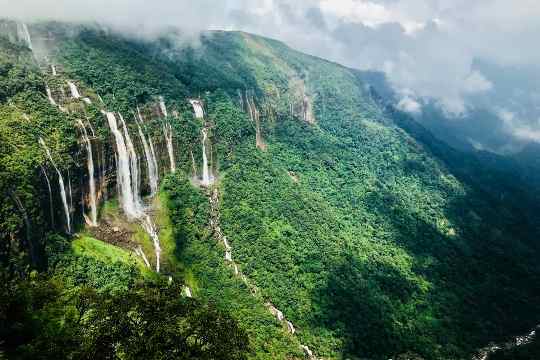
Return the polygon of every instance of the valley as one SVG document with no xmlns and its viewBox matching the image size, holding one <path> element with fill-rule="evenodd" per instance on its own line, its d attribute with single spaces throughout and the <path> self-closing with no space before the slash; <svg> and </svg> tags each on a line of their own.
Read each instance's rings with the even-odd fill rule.
<svg viewBox="0 0 540 360">
<path fill-rule="evenodd" d="M 471 359 L 491 343 L 503 343 L 534 328 L 540 321 L 539 219 L 536 205 L 524 184 L 512 184 L 495 170 L 437 140 L 404 113 L 379 102 L 357 71 L 292 50 L 281 42 L 241 32 L 206 32 L 197 44 L 183 44 L 172 34 L 151 40 L 129 38 L 100 26 L 42 22 L 26 25 L 5 19 L 0 25 L 0 188 L 4 195 L 0 223 L 2 276 L 11 279 L 2 299 L 27 299 L 26 310 L 4 311 L 14 318 L 2 326 L 3 334 L 14 334 L 0 348 L 10 358 L 38 358 L 92 358 L 97 345 L 107 349 L 103 358 L 304 359 Z M 17 309 L 17 302 L 6 302 L 5 309 Z M 41 288 L 57 289 L 48 296 Z"/>
</svg>

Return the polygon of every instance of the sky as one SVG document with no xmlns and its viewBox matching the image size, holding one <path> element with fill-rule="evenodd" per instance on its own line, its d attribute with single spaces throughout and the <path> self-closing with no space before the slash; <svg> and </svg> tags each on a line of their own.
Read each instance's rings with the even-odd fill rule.
<svg viewBox="0 0 540 360">
<path fill-rule="evenodd" d="M 1 15 L 29 20 L 48 19 L 71 21 L 99 21 L 136 34 L 153 35 L 165 26 L 176 26 L 191 34 L 208 29 L 242 30 L 279 39 L 299 50 L 363 70 L 383 71 L 397 95 L 399 107 L 413 114 L 420 114 L 426 100 L 436 104 L 451 118 L 465 117 L 471 107 L 488 106 L 496 113 L 506 136 L 540 141 L 540 110 L 536 104 L 540 98 L 540 85 L 515 83 L 514 79 L 539 79 L 540 49 L 537 45 L 540 34 L 540 4 L 538 0 L 269 0 L 85 0 L 0 0 Z M 500 69 L 513 74 L 503 77 L 492 68 Z M 524 111 L 521 102 L 528 106 Z"/>
</svg>

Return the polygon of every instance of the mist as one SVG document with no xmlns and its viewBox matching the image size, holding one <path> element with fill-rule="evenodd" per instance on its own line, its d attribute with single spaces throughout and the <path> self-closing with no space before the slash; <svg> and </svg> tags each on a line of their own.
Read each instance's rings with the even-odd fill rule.
<svg viewBox="0 0 540 360">
<path fill-rule="evenodd" d="M 141 0 L 96 0 L 92 1 L 48 0 L 0 0 L 2 15 L 30 22 L 38 20 L 56 20 L 74 22 L 98 22 L 123 32 L 140 36 L 152 36 L 171 26 L 193 35 L 208 29 L 241 30 L 279 39 L 299 50 L 363 70 L 379 71 L 385 74 L 396 96 L 398 107 L 420 118 L 425 103 L 434 104 L 444 113 L 446 122 L 456 118 L 464 130 L 468 125 L 470 115 L 480 108 L 489 109 L 497 124 L 486 123 L 486 132 L 491 126 L 500 129 L 498 142 L 523 143 L 530 141 L 540 141 L 540 86 L 527 79 L 540 79 L 540 51 L 535 44 L 540 35 L 540 3 L 532 0 L 478 0 L 473 2 L 462 0 L 302 0 L 293 2 L 282 0 L 239 0 L 217 1 L 158 0 L 150 2 Z M 477 137 L 470 140 L 484 147 L 486 141 Z"/>
</svg>

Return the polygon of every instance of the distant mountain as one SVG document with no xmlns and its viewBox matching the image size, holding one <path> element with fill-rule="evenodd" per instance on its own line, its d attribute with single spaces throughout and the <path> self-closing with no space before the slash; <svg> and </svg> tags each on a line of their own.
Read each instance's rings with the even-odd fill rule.
<svg viewBox="0 0 540 360">
<path fill-rule="evenodd" d="M 540 291 L 538 194 L 522 179 L 482 158 L 482 154 L 463 152 L 438 139 L 428 129 L 387 100 L 391 94 L 378 74 L 361 72 L 295 51 L 280 42 L 246 33 L 216 31 L 202 34 L 199 43 L 188 44 L 176 32 L 151 40 L 134 38 L 97 26 L 50 23 L 23 24 L 4 21 L 0 43 L 0 188 L 4 197 L 0 209 L 2 276 L 14 284 L 0 294 L 8 305 L 0 310 L 2 322 L 0 348 L 8 357 L 93 358 L 101 348 L 103 356 L 128 358 L 275 359 L 469 359 L 492 341 L 503 341 L 534 328 L 540 321 Z M 43 292 L 54 283 L 58 292 Z"/>
</svg>

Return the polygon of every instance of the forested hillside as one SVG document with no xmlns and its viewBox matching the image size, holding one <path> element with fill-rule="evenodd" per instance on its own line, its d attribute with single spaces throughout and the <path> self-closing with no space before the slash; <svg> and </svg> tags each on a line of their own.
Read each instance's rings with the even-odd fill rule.
<svg viewBox="0 0 540 360">
<path fill-rule="evenodd" d="M 24 25 L 4 20 L 0 42 L 0 188 L 4 200 L 0 206 L 2 281 L 6 286 L 0 295 L 0 350 L 9 358 L 52 358 L 351 359 L 469 359 L 492 342 L 501 342 L 531 331 L 540 321 L 539 210 L 525 183 L 516 182 L 472 157 L 445 146 L 408 116 L 384 104 L 362 78 L 362 73 L 295 51 L 276 41 L 240 32 L 208 32 L 196 43 L 188 44 L 172 32 L 156 39 L 137 39 L 96 26 L 49 23 Z M 524 351 L 536 352 L 534 339 Z"/>
</svg>

